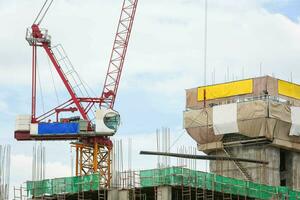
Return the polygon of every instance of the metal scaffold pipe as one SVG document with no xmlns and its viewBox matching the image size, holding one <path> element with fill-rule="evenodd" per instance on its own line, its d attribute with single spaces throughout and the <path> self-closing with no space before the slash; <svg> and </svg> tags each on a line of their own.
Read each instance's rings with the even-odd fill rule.
<svg viewBox="0 0 300 200">
<path fill-rule="evenodd" d="M 11 153 L 11 149 L 9 145 L 7 145 L 1 146 L 0 144 L 0 200 L 8 200 L 9 198 L 9 190 L 10 184 L 9 186 L 10 178 L 10 163 L 11 159 L 10 155 Z"/>
<path fill-rule="evenodd" d="M 220 156 L 202 155 L 183 154 L 175 153 L 160 152 L 146 151 L 140 151 L 140 154 L 145 155 L 153 155 L 166 156 L 183 158 L 192 159 L 210 160 L 229 161 L 236 161 L 253 163 L 260 164 L 267 164 L 270 162 L 259 160 L 250 159 L 233 157 Z"/>
</svg>

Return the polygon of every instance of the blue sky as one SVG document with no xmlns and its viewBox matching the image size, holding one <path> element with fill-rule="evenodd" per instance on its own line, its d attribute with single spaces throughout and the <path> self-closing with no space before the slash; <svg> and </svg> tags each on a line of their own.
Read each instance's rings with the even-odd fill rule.
<svg viewBox="0 0 300 200">
<path fill-rule="evenodd" d="M 274 1 L 270 1 L 263 6 L 269 11 L 273 13 L 279 13 L 286 16 L 287 17 L 294 22 L 297 23 L 299 22 L 300 12 L 300 1 L 296 0 L 272 0 Z"/>
<path fill-rule="evenodd" d="M 197 0 L 163 0 L 140 1 L 115 107 L 121 114 L 122 124 L 116 138 L 133 138 L 135 152 L 155 148 L 154 130 L 163 126 L 171 128 L 173 141 L 181 135 L 183 135 L 171 151 L 176 151 L 177 146 L 184 145 L 196 146 L 195 142 L 182 129 L 182 113 L 185 107 L 185 89 L 203 84 L 203 0 Z M 259 76 L 259 66 L 262 62 L 262 75 L 269 74 L 289 81 L 292 72 L 294 81 L 300 84 L 300 44 L 299 5 L 299 1 L 235 0 L 209 0 L 208 23 L 207 78 L 209 85 L 212 81 L 212 72 L 215 71 L 216 82 Z M 7 1 L 0 0 L 0 25 L 7 28 L 0 32 L 0 144 L 12 144 L 12 186 L 31 178 L 31 155 L 33 142 L 18 142 L 13 139 L 14 121 L 16 115 L 30 113 L 30 80 L 31 50 L 24 38 L 25 28 L 30 26 L 41 5 L 40 0 L 28 1 L 15 0 Z M 90 0 L 89 3 L 77 0 L 71 2 L 66 1 L 55 1 L 42 25 L 48 28 L 54 43 L 62 43 L 73 64 L 82 77 L 96 93 L 101 91 L 120 9 L 121 1 Z M 70 169 L 69 165 L 70 149 L 68 142 L 45 142 L 47 154 L 47 177 L 68 175 Z M 56 104 L 52 83 L 49 83 L 49 67 L 46 59 L 41 50 L 39 62 L 42 86 L 46 104 Z M 156 159 L 142 157 L 135 154 L 134 160 L 136 168 L 154 167 Z M 61 99 L 67 95 L 58 79 L 56 83 Z M 198 169 L 204 169 L 207 163 L 201 162 Z M 28 173 L 22 173 L 25 168 Z"/>
</svg>

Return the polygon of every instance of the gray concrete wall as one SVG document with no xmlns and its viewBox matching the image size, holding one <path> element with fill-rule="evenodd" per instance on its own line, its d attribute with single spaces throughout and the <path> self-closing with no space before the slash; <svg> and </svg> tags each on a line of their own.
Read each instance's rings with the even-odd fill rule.
<svg viewBox="0 0 300 200">
<path fill-rule="evenodd" d="M 120 190 L 119 193 L 119 198 L 117 199 L 122 200 L 128 200 L 130 195 L 129 196 L 130 191 L 128 190 Z"/>
<path fill-rule="evenodd" d="M 286 166 L 287 166 L 286 174 L 287 186 L 288 186 L 296 190 L 299 190 L 300 188 L 300 153 L 296 152 L 287 152 L 287 157 L 286 162 L 287 162 Z"/>
<path fill-rule="evenodd" d="M 254 181 L 259 183 L 272 185 L 276 186 L 280 185 L 280 175 L 279 171 L 280 159 L 280 149 L 274 147 L 268 146 L 260 146 L 254 145 L 252 146 L 243 146 L 233 147 L 229 148 L 234 158 L 235 157 L 248 158 L 250 159 L 265 160 L 269 162 L 269 164 L 265 166 L 260 164 L 250 163 L 241 162 L 242 166 L 246 169 Z M 244 175 L 240 172 L 236 166 L 233 161 L 210 161 L 210 171 L 215 173 L 221 175 L 229 177 L 241 179 L 245 179 Z M 225 152 L 221 150 L 217 150 L 209 155 L 219 155 L 226 156 Z"/>
<path fill-rule="evenodd" d="M 172 200 L 172 187 L 170 186 L 161 186 L 157 188 L 157 200 Z"/>
<path fill-rule="evenodd" d="M 110 200 L 115 200 L 119 199 L 119 193 L 118 189 L 110 189 L 112 190 L 108 190 L 108 194 L 107 199 Z"/>
<path fill-rule="evenodd" d="M 116 189 L 112 189 L 108 191 L 108 200 L 129 200 L 129 196 L 130 190 L 122 190 Z"/>
</svg>

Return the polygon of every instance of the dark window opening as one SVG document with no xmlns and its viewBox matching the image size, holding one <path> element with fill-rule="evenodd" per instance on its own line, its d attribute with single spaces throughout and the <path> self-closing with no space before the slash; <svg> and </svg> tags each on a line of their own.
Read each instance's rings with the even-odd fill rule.
<svg viewBox="0 0 300 200">
<path fill-rule="evenodd" d="M 280 186 L 286 186 L 286 179 L 284 179 L 280 181 Z"/>
<path fill-rule="evenodd" d="M 284 150 L 280 150 L 280 172 L 285 171 L 286 171 L 286 154 Z"/>
<path fill-rule="evenodd" d="M 287 171 L 286 173 L 287 167 L 287 152 L 285 150 L 281 149 L 280 150 L 280 161 L 279 165 L 280 173 L 280 186 L 287 186 L 287 179 L 288 177 L 286 176 L 287 174 L 286 175 Z"/>
</svg>

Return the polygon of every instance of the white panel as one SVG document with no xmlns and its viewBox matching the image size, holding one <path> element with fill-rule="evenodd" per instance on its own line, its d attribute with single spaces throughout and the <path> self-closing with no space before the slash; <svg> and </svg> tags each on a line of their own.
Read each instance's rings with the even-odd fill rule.
<svg viewBox="0 0 300 200">
<path fill-rule="evenodd" d="M 30 121 L 31 119 L 31 115 L 17 115 L 16 118 L 17 122 L 19 120 L 23 120 Z"/>
<path fill-rule="evenodd" d="M 290 135 L 295 136 L 300 136 L 300 107 L 292 107 L 291 105 L 290 109 L 291 107 L 291 119 L 292 123 L 290 131 Z"/>
<path fill-rule="evenodd" d="M 218 135 L 232 133 L 238 133 L 237 114 L 237 104 L 235 103 L 231 104 L 229 104 L 214 106 L 213 109 L 213 127 L 215 135 Z"/>
<path fill-rule="evenodd" d="M 21 121 L 20 123 L 20 121 L 16 121 L 15 125 L 16 123 L 16 126 L 28 125 L 27 126 L 31 125 L 30 124 L 30 122 L 25 122 Z"/>
<path fill-rule="evenodd" d="M 38 135 L 38 124 L 36 123 L 34 124 L 30 124 L 30 135 Z"/>
<path fill-rule="evenodd" d="M 15 129 L 17 131 L 29 131 L 30 129 L 30 124 L 16 124 Z"/>
<path fill-rule="evenodd" d="M 18 131 L 28 131 L 30 130 L 31 116 L 29 115 L 19 115 L 17 116 L 16 117 L 15 126 L 15 130 Z"/>
</svg>

